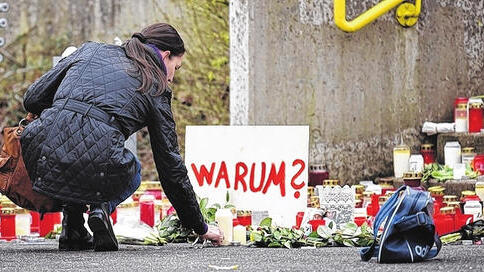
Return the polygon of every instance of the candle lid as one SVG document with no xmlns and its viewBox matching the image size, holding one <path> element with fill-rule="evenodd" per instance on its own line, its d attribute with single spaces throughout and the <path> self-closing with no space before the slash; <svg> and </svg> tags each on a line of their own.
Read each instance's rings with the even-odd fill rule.
<svg viewBox="0 0 484 272">
<path fill-rule="evenodd" d="M 134 192 L 133 195 L 133 196 L 137 196 L 138 198 L 142 195 L 143 195 L 145 191 L 143 190 L 138 190 Z"/>
<path fill-rule="evenodd" d="M 0 210 L 0 214 L 8 215 L 15 214 L 16 214 L 16 212 L 14 208 L 3 208 Z"/>
<path fill-rule="evenodd" d="M 386 202 L 387 201 L 389 197 L 385 195 L 381 196 L 379 196 L 379 202 L 382 203 Z"/>
<path fill-rule="evenodd" d="M 472 102 L 474 103 L 470 103 L 470 109 L 477 109 L 482 108 L 482 103 L 478 102 Z"/>
<path fill-rule="evenodd" d="M 448 207 L 460 208 L 460 202 L 458 201 L 450 201 L 452 202 L 448 202 L 446 203 Z"/>
<path fill-rule="evenodd" d="M 29 212 L 28 210 L 20 207 L 16 207 L 15 209 L 15 213 L 18 214 L 28 214 Z"/>
<path fill-rule="evenodd" d="M 143 182 L 145 190 L 156 189 L 162 190 L 161 189 L 161 183 L 158 181 L 145 181 Z"/>
<path fill-rule="evenodd" d="M 118 208 L 131 208 L 138 207 L 139 205 L 139 203 L 137 202 L 129 202 L 127 203 L 122 203 L 118 205 Z"/>
<path fill-rule="evenodd" d="M 356 190 L 354 191 L 363 191 L 365 187 L 363 186 L 365 185 L 361 185 L 357 184 L 359 185 L 355 185 L 351 186 Z"/>
<path fill-rule="evenodd" d="M 441 214 L 454 214 L 455 212 L 455 208 L 453 207 L 444 207 L 440 209 Z"/>
<path fill-rule="evenodd" d="M 18 206 L 14 203 L 9 201 L 10 202 L 2 202 L 0 205 L 3 208 L 15 208 Z"/>
<path fill-rule="evenodd" d="M 323 185 L 328 186 L 334 186 L 339 185 L 339 180 L 329 179 L 327 179 L 323 181 Z"/>
<path fill-rule="evenodd" d="M 428 188 L 428 191 L 444 191 L 445 189 L 445 187 L 439 186 L 432 186 Z"/>
<path fill-rule="evenodd" d="M 462 110 L 466 110 L 467 108 L 467 104 L 463 103 L 459 103 L 458 105 L 457 103 L 456 109 Z"/>
<path fill-rule="evenodd" d="M 453 195 L 444 195 L 443 198 L 444 202 L 448 202 L 455 201 L 457 200 L 457 196 Z"/>
<path fill-rule="evenodd" d="M 443 190 L 441 191 L 435 190 L 437 191 L 430 191 L 430 194 L 433 196 L 443 196 L 444 194 Z"/>
<path fill-rule="evenodd" d="M 422 144 L 421 146 L 421 150 L 432 150 L 432 149 L 434 145 L 429 143 L 425 144 Z"/>
<path fill-rule="evenodd" d="M 378 180 L 378 184 L 381 185 L 393 185 L 393 179 L 391 178 L 382 178 Z"/>
<path fill-rule="evenodd" d="M 477 182 L 475 186 L 476 189 L 479 188 L 481 189 L 484 188 L 484 182 Z"/>
<path fill-rule="evenodd" d="M 475 149 L 474 147 L 463 147 L 462 149 L 462 153 L 473 153 Z"/>
<path fill-rule="evenodd" d="M 251 211 L 243 210 L 237 210 L 237 216 L 241 216 L 239 217 L 246 216 L 251 216 Z"/>
<path fill-rule="evenodd" d="M 355 200 L 360 199 L 362 198 L 363 194 L 355 194 Z"/>
<path fill-rule="evenodd" d="M 309 166 L 309 170 L 312 171 L 325 170 L 323 164 L 312 164 Z"/>
<path fill-rule="evenodd" d="M 408 180 L 418 180 L 422 179 L 423 175 L 421 172 L 404 172 L 403 175 L 403 179 Z"/>
<path fill-rule="evenodd" d="M 462 197 L 468 196 L 472 196 L 476 195 L 475 191 L 471 191 L 467 190 L 466 191 L 462 191 L 461 194 Z"/>
<path fill-rule="evenodd" d="M 366 197 L 371 197 L 374 193 L 375 195 L 375 192 L 369 191 L 365 191 L 364 193 L 363 191 L 363 196 Z"/>
</svg>

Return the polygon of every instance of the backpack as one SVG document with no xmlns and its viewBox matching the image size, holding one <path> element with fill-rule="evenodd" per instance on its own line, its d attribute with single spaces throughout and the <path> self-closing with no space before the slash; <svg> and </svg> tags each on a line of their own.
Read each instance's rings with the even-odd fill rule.
<svg viewBox="0 0 484 272">
<path fill-rule="evenodd" d="M 432 218 L 433 202 L 429 192 L 415 190 L 407 186 L 402 186 L 392 195 L 382 207 L 375 218 L 374 225 L 374 243 L 369 247 L 363 248 L 360 252 L 362 261 L 368 261 L 373 257 L 377 257 L 378 263 L 394 263 L 417 262 L 433 258 L 438 254 L 441 248 L 441 242 L 435 231 L 435 226 Z M 383 226 L 383 231 L 380 239 L 379 246 L 377 246 L 377 236 L 380 226 Z M 432 248 L 435 242 L 436 248 Z"/>
</svg>

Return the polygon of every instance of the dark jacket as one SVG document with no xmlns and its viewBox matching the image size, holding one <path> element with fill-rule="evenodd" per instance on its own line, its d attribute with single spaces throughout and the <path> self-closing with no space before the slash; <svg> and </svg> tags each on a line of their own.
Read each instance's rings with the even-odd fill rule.
<svg viewBox="0 0 484 272">
<path fill-rule="evenodd" d="M 64 59 L 29 87 L 24 98 L 24 106 L 26 110 L 35 114 L 40 114 L 39 118 L 27 126 L 22 135 L 21 140 L 23 158 L 35 191 L 66 202 L 93 204 L 110 200 L 121 194 L 132 180 L 136 171 L 135 156 L 123 146 L 125 139 L 143 127 L 148 126 L 153 154 L 160 180 L 165 193 L 176 210 L 183 224 L 199 233 L 204 233 L 206 227 L 178 147 L 175 125 L 171 110 L 171 90 L 167 89 L 162 95 L 156 96 L 135 91 L 141 84 L 140 80 L 131 76 L 133 69 L 132 63 L 127 57 L 123 48 L 118 46 L 89 42 Z M 109 122 L 98 117 L 95 112 L 110 116 Z M 81 105 L 76 108 L 65 105 Z"/>
</svg>

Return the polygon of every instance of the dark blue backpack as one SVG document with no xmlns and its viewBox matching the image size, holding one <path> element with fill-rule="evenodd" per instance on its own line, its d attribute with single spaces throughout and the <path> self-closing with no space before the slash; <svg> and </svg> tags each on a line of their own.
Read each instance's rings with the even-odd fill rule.
<svg viewBox="0 0 484 272">
<path fill-rule="evenodd" d="M 441 242 L 435 231 L 435 227 L 430 212 L 433 208 L 433 204 L 432 199 L 429 193 L 424 191 L 418 191 L 406 186 L 402 186 L 393 194 L 381 208 L 376 217 L 374 223 L 374 236 L 375 240 L 371 246 L 361 250 L 360 254 L 363 261 L 367 261 L 376 256 L 379 263 L 417 262 L 429 259 L 435 257 L 439 252 L 441 248 Z M 377 246 L 377 236 L 379 228 L 384 222 L 383 231 L 381 236 L 379 246 Z M 435 242 L 436 248 L 432 248 Z"/>
</svg>

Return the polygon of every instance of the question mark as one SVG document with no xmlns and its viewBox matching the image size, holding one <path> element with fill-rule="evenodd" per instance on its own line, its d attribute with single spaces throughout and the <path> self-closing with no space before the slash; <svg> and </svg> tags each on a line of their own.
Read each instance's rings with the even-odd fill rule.
<svg viewBox="0 0 484 272">
<path fill-rule="evenodd" d="M 292 165 L 293 166 L 300 165 L 300 168 L 296 174 L 292 177 L 291 182 L 291 186 L 296 190 L 298 190 L 304 187 L 305 183 L 304 180 L 302 183 L 298 184 L 295 183 L 295 181 L 304 170 L 305 168 L 305 163 L 304 161 L 300 159 L 295 159 Z M 294 196 L 297 200 L 300 196 L 300 193 L 301 192 L 297 191 L 294 194 Z"/>
</svg>

